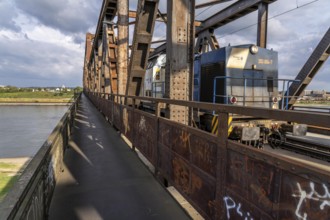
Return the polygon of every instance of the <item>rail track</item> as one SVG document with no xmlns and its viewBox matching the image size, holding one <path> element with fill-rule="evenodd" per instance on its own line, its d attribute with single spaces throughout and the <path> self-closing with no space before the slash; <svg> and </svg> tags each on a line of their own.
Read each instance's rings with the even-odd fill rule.
<svg viewBox="0 0 330 220">
<path fill-rule="evenodd" d="M 280 146 L 280 148 L 287 150 L 296 152 L 297 153 L 309 156 L 330 162 L 330 146 L 321 143 L 317 143 L 314 141 L 306 140 L 302 140 L 297 138 L 291 137 L 287 137 L 285 143 Z"/>
</svg>

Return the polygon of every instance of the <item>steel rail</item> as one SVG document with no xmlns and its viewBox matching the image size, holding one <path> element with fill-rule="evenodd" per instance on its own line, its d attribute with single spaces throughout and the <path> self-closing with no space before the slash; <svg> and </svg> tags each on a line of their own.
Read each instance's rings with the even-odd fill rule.
<svg viewBox="0 0 330 220">
<path fill-rule="evenodd" d="M 280 148 L 287 150 L 292 151 L 315 158 L 323 160 L 328 161 L 330 162 L 330 146 L 327 146 L 319 143 L 307 141 L 305 140 L 298 140 L 294 138 L 287 137 L 287 139 L 284 145 L 280 146 Z"/>
</svg>

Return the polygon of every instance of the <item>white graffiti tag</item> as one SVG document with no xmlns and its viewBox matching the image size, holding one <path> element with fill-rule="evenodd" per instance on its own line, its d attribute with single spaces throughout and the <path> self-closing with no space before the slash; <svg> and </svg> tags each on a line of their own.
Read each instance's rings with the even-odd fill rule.
<svg viewBox="0 0 330 220">
<path fill-rule="evenodd" d="M 300 183 L 297 183 L 297 185 L 299 193 L 298 195 L 294 194 L 291 195 L 294 197 L 298 197 L 299 199 L 295 213 L 298 218 L 299 219 L 303 220 L 307 220 L 307 213 L 304 212 L 302 215 L 301 211 L 303 202 L 306 202 L 306 200 L 311 200 L 316 201 L 320 203 L 320 207 L 319 205 L 320 210 L 324 210 L 326 205 L 330 207 L 330 195 L 329 190 L 325 184 L 322 185 L 324 190 L 324 194 L 322 195 L 318 193 L 315 189 L 315 185 L 312 181 L 310 184 L 310 191 L 311 192 L 307 193 L 307 190 L 303 190 L 301 187 Z"/>
<path fill-rule="evenodd" d="M 145 116 L 141 116 L 141 118 L 139 124 L 139 129 L 142 131 L 146 131 L 147 127 L 146 129 L 146 121 L 144 117 Z"/>
<path fill-rule="evenodd" d="M 247 212 L 245 213 L 241 208 L 241 203 L 236 204 L 234 200 L 230 197 L 224 197 L 223 199 L 225 203 L 226 207 L 227 215 L 227 219 L 229 220 L 231 216 L 230 215 L 230 211 L 232 208 L 235 213 L 235 210 L 237 214 L 242 217 L 242 220 L 244 217 L 244 220 L 253 220 L 253 218 L 251 217 L 249 212 Z"/>
</svg>

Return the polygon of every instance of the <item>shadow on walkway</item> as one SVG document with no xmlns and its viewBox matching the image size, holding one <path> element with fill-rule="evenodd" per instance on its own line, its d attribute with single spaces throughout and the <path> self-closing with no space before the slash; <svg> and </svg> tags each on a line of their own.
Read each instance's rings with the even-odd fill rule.
<svg viewBox="0 0 330 220">
<path fill-rule="evenodd" d="M 136 154 L 125 144 L 116 131 L 109 125 L 101 114 L 96 109 L 84 95 L 81 100 L 75 121 L 75 129 L 64 159 L 64 172 L 62 173 L 56 186 L 50 209 L 50 219 L 58 220 L 71 219 L 69 220 L 80 219 L 93 220 L 104 219 L 190 219 L 183 210 L 147 169 L 138 158 Z"/>
</svg>

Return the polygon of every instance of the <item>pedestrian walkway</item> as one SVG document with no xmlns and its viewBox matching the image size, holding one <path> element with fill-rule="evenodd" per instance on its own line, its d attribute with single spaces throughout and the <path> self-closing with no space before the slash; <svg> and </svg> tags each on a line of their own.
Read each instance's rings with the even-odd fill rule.
<svg viewBox="0 0 330 220">
<path fill-rule="evenodd" d="M 190 219 L 183 210 L 163 187 L 159 183 L 139 159 L 136 154 L 123 142 L 119 135 L 96 109 L 86 97 L 82 96 L 79 106 L 75 123 L 72 140 L 70 142 L 70 146 L 66 151 L 64 161 L 64 170 L 56 186 L 50 209 L 50 214 L 49 218 L 55 220 L 62 220 L 87 219 L 85 220 L 112 219 L 116 220 L 123 219 L 141 219 L 145 220 L 150 219 Z"/>
</svg>

